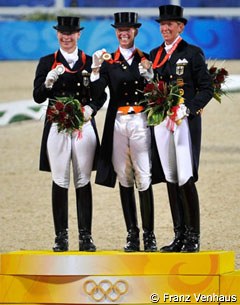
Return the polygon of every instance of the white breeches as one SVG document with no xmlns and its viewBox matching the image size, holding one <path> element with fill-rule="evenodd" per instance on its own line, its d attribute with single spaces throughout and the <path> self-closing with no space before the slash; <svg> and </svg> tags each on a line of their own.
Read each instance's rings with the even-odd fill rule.
<svg viewBox="0 0 240 305">
<path fill-rule="evenodd" d="M 73 175 L 75 188 L 82 187 L 89 183 L 90 180 L 93 163 L 97 142 L 95 133 L 90 121 L 83 125 L 81 138 L 76 131 L 71 134 L 73 135 L 63 132 L 58 132 L 56 124 L 52 124 L 49 134 L 47 142 L 47 146 L 48 156 L 52 174 L 52 178 L 55 183 L 61 187 L 65 188 L 69 188 L 70 180 L 70 170 L 71 162 L 72 160 Z"/>
<path fill-rule="evenodd" d="M 175 124 L 174 131 L 170 131 L 167 127 L 168 117 L 162 123 L 154 127 L 154 132 L 158 151 L 165 177 L 168 182 L 177 183 L 181 186 L 185 184 L 193 174 L 193 167 L 192 154 L 191 141 L 188 123 L 188 119 L 186 117 L 179 126 Z"/>
<path fill-rule="evenodd" d="M 151 167 L 150 152 L 151 148 L 150 131 L 147 126 L 146 115 L 145 113 L 140 113 L 136 114 L 117 114 L 115 121 L 113 143 L 113 147 L 112 162 L 120 184 L 125 187 L 133 187 L 135 182 L 139 191 L 143 191 L 149 188 L 151 181 Z"/>
</svg>

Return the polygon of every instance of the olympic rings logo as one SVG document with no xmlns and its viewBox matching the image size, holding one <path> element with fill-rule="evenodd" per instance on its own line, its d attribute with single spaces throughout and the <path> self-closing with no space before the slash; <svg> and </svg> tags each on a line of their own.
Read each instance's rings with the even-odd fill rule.
<svg viewBox="0 0 240 305">
<path fill-rule="evenodd" d="M 127 293 L 128 289 L 128 284 L 127 282 L 123 280 L 119 280 L 114 283 L 113 283 L 109 280 L 103 280 L 98 283 L 97 283 L 93 280 L 86 280 L 88 281 L 84 282 L 83 288 L 85 293 L 91 297 L 94 301 L 99 302 L 104 300 L 108 300 L 114 302 L 118 300 L 123 295 Z"/>
</svg>

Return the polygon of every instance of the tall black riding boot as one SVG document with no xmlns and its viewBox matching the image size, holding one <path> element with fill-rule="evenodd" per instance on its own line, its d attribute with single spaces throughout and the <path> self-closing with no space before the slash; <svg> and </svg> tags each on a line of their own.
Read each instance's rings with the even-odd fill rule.
<svg viewBox="0 0 240 305">
<path fill-rule="evenodd" d="M 143 233 L 144 251 L 147 252 L 153 252 L 157 251 L 156 238 L 155 239 L 154 228 L 154 203 L 152 187 L 151 185 L 147 190 L 143 191 L 139 191 L 140 208 L 142 221 Z"/>
<path fill-rule="evenodd" d="M 175 236 L 172 242 L 168 245 L 161 248 L 160 247 L 160 252 L 180 252 L 183 245 L 185 228 L 184 221 L 183 206 L 182 201 L 180 195 L 180 190 L 178 184 L 167 182 L 168 197 L 169 199 L 171 213 L 172 217 Z"/>
<path fill-rule="evenodd" d="M 83 187 L 76 189 L 77 209 L 78 224 L 79 236 L 79 250 L 82 251 L 88 251 L 92 252 L 96 251 L 96 247 L 93 242 L 92 235 L 91 237 L 92 219 L 92 196 L 91 183 L 89 182 L 88 184 Z"/>
<path fill-rule="evenodd" d="M 52 184 L 52 207 L 54 224 L 56 237 L 55 238 L 55 244 L 53 248 L 54 253 L 55 252 L 60 252 L 69 250 L 68 249 L 68 189 L 60 187 L 54 181 Z"/>
<path fill-rule="evenodd" d="M 138 226 L 137 218 L 136 205 L 135 199 L 134 188 L 132 187 L 123 187 L 123 186 L 119 184 L 121 202 L 125 221 L 128 234 L 127 237 L 127 242 L 124 248 L 125 253 L 126 252 L 131 252 L 140 251 L 139 229 Z"/>
<path fill-rule="evenodd" d="M 186 184 L 180 187 L 184 208 L 184 214 L 186 230 L 185 235 L 184 243 L 181 252 L 199 252 L 200 248 L 200 217 L 199 202 L 197 190 L 194 181 L 192 177 L 191 177 Z"/>
</svg>

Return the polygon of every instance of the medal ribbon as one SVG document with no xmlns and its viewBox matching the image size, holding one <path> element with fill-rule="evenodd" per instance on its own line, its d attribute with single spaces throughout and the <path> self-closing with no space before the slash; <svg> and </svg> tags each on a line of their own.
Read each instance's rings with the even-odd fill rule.
<svg viewBox="0 0 240 305">
<path fill-rule="evenodd" d="M 182 39 L 183 38 L 179 37 L 170 50 L 165 56 L 161 62 L 159 64 L 159 61 L 161 57 L 163 50 L 163 46 L 162 44 L 158 51 L 156 55 L 155 59 L 152 66 L 154 70 L 155 69 L 158 68 L 164 65 L 165 63 L 176 49 L 178 45 Z"/>
<path fill-rule="evenodd" d="M 56 68 L 57 65 L 62 65 L 62 63 L 58 62 L 57 61 L 57 56 L 58 52 L 57 50 L 54 54 L 54 62 L 51 68 L 51 70 L 55 68 Z M 80 67 L 80 71 L 83 69 L 86 63 L 86 54 L 82 51 L 81 57 L 83 65 L 82 63 L 82 66 Z M 77 70 L 73 70 L 73 71 L 64 66 L 66 72 L 71 73 L 76 73 L 79 71 Z"/>
</svg>

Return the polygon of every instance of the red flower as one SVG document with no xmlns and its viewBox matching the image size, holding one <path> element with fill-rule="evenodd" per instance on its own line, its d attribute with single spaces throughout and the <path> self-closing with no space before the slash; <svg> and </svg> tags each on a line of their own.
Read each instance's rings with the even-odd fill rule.
<svg viewBox="0 0 240 305">
<path fill-rule="evenodd" d="M 177 106 L 173 106 L 171 109 L 171 113 L 170 117 L 174 122 L 177 115 L 177 111 L 179 107 L 179 105 L 175 105 Z"/>
<path fill-rule="evenodd" d="M 163 81 L 159 81 L 158 84 L 158 89 L 163 92 L 165 91 L 166 87 L 166 83 Z"/>
<path fill-rule="evenodd" d="M 73 111 L 73 106 L 71 104 L 67 104 L 66 106 L 65 104 L 65 111 L 68 113 L 72 113 Z"/>
<path fill-rule="evenodd" d="M 219 68 L 219 73 L 220 73 L 225 76 L 228 76 L 229 74 L 227 70 L 223 68 L 221 68 L 220 70 Z"/>
<path fill-rule="evenodd" d="M 158 105 L 162 104 L 164 102 L 165 98 L 166 97 L 160 97 L 156 99 L 155 103 Z"/>
<path fill-rule="evenodd" d="M 222 74 L 217 74 L 216 77 L 215 81 L 217 82 L 215 83 L 223 83 L 225 79 L 225 76 Z"/>
<path fill-rule="evenodd" d="M 72 123 L 71 120 L 67 119 L 65 122 L 65 127 L 67 128 L 71 128 Z"/>
<path fill-rule="evenodd" d="M 58 101 L 55 103 L 55 108 L 60 111 L 64 108 L 64 104 L 62 102 Z"/>
<path fill-rule="evenodd" d="M 217 69 L 217 67 L 213 66 L 212 67 L 211 66 L 209 70 L 210 74 L 212 74 L 216 73 Z"/>
<path fill-rule="evenodd" d="M 144 91 L 144 93 L 151 92 L 154 90 L 155 86 L 153 83 L 149 83 L 145 86 Z"/>
<path fill-rule="evenodd" d="M 65 123 L 63 122 L 65 121 L 67 117 L 67 113 L 63 111 L 64 112 L 60 112 L 59 115 L 59 120 L 61 123 Z"/>
<path fill-rule="evenodd" d="M 47 110 L 47 116 L 53 116 L 55 112 L 55 110 L 49 107 Z"/>
</svg>

